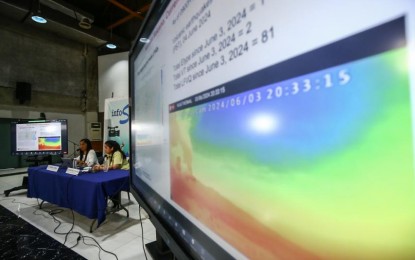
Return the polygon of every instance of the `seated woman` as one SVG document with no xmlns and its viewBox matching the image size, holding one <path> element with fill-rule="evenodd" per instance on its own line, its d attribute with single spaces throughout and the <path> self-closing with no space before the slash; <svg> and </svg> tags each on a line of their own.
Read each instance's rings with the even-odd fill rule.
<svg viewBox="0 0 415 260">
<path fill-rule="evenodd" d="M 111 140 L 105 142 L 104 147 L 104 151 L 106 155 L 106 159 L 107 161 L 103 164 L 107 163 L 108 169 L 109 170 L 116 169 L 129 170 L 129 163 L 127 159 L 118 142 Z M 121 202 L 121 192 L 117 192 L 114 196 L 110 197 L 113 203 L 113 208 L 120 208 Z M 95 171 L 102 170 L 104 169 L 104 165 L 97 165 L 93 167 Z"/>
<path fill-rule="evenodd" d="M 118 142 L 111 140 L 105 142 L 104 147 L 104 151 L 106 155 L 106 159 L 108 164 L 108 168 L 109 170 L 114 169 L 118 169 L 129 170 L 130 166 L 128 161 Z M 96 165 L 93 170 L 102 170 L 104 169 L 104 165 Z"/>
<path fill-rule="evenodd" d="M 97 155 L 96 154 L 92 147 L 91 141 L 88 139 L 83 139 L 81 140 L 80 141 L 80 155 L 74 159 L 78 160 L 77 161 L 77 165 L 82 167 L 86 166 L 90 166 L 91 167 L 98 163 Z"/>
</svg>

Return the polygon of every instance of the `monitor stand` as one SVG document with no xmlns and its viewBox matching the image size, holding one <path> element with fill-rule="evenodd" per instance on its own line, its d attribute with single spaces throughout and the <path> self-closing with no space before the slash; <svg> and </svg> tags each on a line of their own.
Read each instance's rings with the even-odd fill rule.
<svg viewBox="0 0 415 260">
<path fill-rule="evenodd" d="M 4 191 L 5 197 L 8 197 L 10 193 L 10 192 L 20 190 L 29 188 L 28 187 L 28 177 L 26 176 L 24 176 L 22 181 L 22 185 L 17 187 L 11 188 L 13 189 L 6 190 Z"/>
<path fill-rule="evenodd" d="M 149 243 L 145 245 L 152 258 L 156 260 L 171 260 L 175 259 L 173 254 L 168 247 L 162 238 L 158 233 L 156 230 L 156 241 Z"/>
<path fill-rule="evenodd" d="M 45 156 L 30 156 L 25 160 L 28 162 L 32 162 L 35 164 L 31 166 L 39 166 L 39 163 L 42 162 L 47 162 L 50 164 L 52 164 L 52 157 L 51 155 L 47 155 Z M 26 176 L 24 176 L 22 181 L 22 185 L 11 189 L 7 190 L 4 191 L 5 197 L 8 197 L 10 193 L 11 192 L 25 189 L 26 191 L 28 187 L 28 177 Z"/>
</svg>

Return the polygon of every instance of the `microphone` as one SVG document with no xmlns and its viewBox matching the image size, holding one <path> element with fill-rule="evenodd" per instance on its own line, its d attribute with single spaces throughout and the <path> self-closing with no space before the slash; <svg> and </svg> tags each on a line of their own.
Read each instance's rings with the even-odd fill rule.
<svg viewBox="0 0 415 260">
<path fill-rule="evenodd" d="M 70 140 L 67 141 L 69 142 L 76 146 L 80 146 L 78 144 Z"/>
</svg>

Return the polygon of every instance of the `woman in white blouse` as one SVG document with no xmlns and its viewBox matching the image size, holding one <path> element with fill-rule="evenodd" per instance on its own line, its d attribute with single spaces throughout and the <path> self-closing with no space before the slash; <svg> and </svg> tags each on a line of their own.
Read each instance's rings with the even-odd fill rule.
<svg viewBox="0 0 415 260">
<path fill-rule="evenodd" d="M 92 148 L 91 140 L 87 139 L 83 139 L 81 140 L 80 141 L 80 155 L 74 159 L 78 160 L 77 161 L 78 166 L 92 166 L 98 163 L 98 160 L 95 152 Z"/>
</svg>

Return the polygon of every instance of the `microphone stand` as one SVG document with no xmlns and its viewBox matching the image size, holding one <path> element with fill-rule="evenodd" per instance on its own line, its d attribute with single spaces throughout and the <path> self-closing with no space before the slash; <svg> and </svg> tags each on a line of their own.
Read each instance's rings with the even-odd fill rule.
<svg viewBox="0 0 415 260">
<path fill-rule="evenodd" d="M 68 139 L 68 142 L 73 144 L 73 153 L 67 156 L 70 157 L 75 157 L 77 151 L 76 146 L 80 146 L 78 144 Z"/>
</svg>

